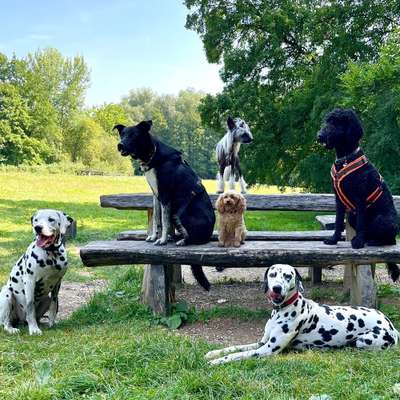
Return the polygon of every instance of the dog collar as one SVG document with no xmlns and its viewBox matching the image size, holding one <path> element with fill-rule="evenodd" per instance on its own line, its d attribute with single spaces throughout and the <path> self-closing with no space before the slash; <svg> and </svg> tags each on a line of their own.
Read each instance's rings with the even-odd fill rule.
<svg viewBox="0 0 400 400">
<path fill-rule="evenodd" d="M 279 305 L 273 305 L 273 309 L 278 310 L 286 307 L 292 304 L 297 300 L 299 296 L 299 292 L 297 290 L 288 300 L 283 303 Z"/>
<path fill-rule="evenodd" d="M 361 150 L 361 149 L 362 148 L 358 147 L 353 152 L 343 157 L 339 158 L 336 159 L 335 162 L 336 165 L 345 165 L 352 161 L 353 161 Z"/>
</svg>

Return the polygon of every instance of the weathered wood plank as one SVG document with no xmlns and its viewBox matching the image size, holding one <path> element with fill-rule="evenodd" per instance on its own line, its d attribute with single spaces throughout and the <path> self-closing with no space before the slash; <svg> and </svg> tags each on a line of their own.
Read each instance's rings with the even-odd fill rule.
<svg viewBox="0 0 400 400">
<path fill-rule="evenodd" d="M 335 211 L 335 200 L 333 194 L 291 194 L 269 195 L 258 195 L 250 194 L 246 196 L 248 210 L 284 210 L 305 211 Z M 129 209 L 144 210 L 152 207 L 152 194 L 144 193 L 146 194 L 122 194 L 104 195 L 100 197 L 100 204 L 102 207 L 122 209 Z M 394 196 L 395 207 L 400 211 L 400 196 Z M 211 200 L 214 205 L 218 196 L 217 194 L 210 194 Z"/>
<path fill-rule="evenodd" d="M 335 220 L 336 216 L 334 215 L 320 215 L 315 217 L 316 221 L 320 224 L 323 229 L 328 230 L 334 230 L 335 228 Z"/>
<path fill-rule="evenodd" d="M 331 231 L 249 231 L 247 234 L 246 241 L 252 241 L 256 240 L 263 241 L 278 241 L 282 240 L 295 241 L 321 241 L 332 236 L 333 232 Z M 143 230 L 131 230 L 122 232 L 117 235 L 117 240 L 128 240 L 143 241 L 147 236 L 147 231 Z M 215 230 L 211 239 L 213 241 L 218 240 L 218 232 Z"/>
<path fill-rule="evenodd" d="M 213 265 L 228 267 L 249 267 L 270 265 L 276 263 L 285 263 L 298 266 L 322 266 L 344 264 L 368 264 L 382 262 L 393 262 L 400 263 L 400 245 L 379 247 L 372 247 L 354 250 L 348 242 L 341 242 L 336 246 L 328 246 L 318 242 L 294 241 L 272 241 L 268 242 L 258 241 L 249 241 L 239 248 L 219 248 L 216 242 L 211 242 L 206 245 L 178 247 L 173 243 L 166 246 L 155 246 L 150 243 L 134 241 L 114 241 L 102 241 L 92 242 L 81 248 L 80 253 L 83 263 L 90 267 L 108 265 L 141 264 L 186 264 Z"/>
</svg>

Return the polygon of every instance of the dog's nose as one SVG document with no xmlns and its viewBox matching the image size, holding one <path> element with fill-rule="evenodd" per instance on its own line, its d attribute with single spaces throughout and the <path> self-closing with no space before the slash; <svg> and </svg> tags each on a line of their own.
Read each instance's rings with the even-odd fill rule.
<svg viewBox="0 0 400 400">
<path fill-rule="evenodd" d="M 40 234 L 42 230 L 43 227 L 39 225 L 36 225 L 34 228 L 35 232 L 38 234 Z"/>
<path fill-rule="evenodd" d="M 281 294 L 282 290 L 282 287 L 280 285 L 276 285 L 272 287 L 272 291 L 277 294 Z"/>
</svg>

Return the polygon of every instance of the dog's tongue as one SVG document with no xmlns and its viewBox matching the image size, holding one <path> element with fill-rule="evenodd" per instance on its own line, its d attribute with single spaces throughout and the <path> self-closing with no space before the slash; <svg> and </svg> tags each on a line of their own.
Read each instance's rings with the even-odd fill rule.
<svg viewBox="0 0 400 400">
<path fill-rule="evenodd" d="M 270 291 L 267 293 L 267 297 L 272 300 L 278 300 L 278 301 L 282 299 L 282 298 L 281 294 L 276 293 L 272 291 Z"/>
<path fill-rule="evenodd" d="M 54 235 L 51 236 L 39 235 L 37 238 L 36 244 L 40 247 L 42 248 L 47 247 L 51 244 L 54 238 Z"/>
</svg>

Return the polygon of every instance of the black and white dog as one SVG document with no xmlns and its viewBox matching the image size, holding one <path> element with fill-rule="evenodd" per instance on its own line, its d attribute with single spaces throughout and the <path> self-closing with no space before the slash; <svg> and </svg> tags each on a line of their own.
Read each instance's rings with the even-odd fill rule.
<svg viewBox="0 0 400 400">
<path fill-rule="evenodd" d="M 329 239 L 325 240 L 324 244 L 335 245 L 339 241 L 344 227 L 344 217 L 347 212 L 348 223 L 356 230 L 356 235 L 351 242 L 352 247 L 356 249 L 361 248 L 366 244 L 370 246 L 396 245 L 396 236 L 399 231 L 398 218 L 391 193 L 382 177 L 374 166 L 368 159 L 358 144 L 363 135 L 363 129 L 360 120 L 354 111 L 350 109 L 335 109 L 326 116 L 325 124 L 318 133 L 318 141 L 328 149 L 336 149 L 336 159 L 331 169 L 331 176 L 336 198 L 336 218 L 334 235 Z M 395 264 L 388 263 L 388 268 L 391 276 L 394 281 L 400 277 L 400 268 Z"/>
<path fill-rule="evenodd" d="M 391 322 L 384 314 L 377 310 L 363 307 L 353 307 L 321 305 L 305 298 L 299 293 L 303 291 L 300 274 L 290 265 L 277 264 L 270 267 L 265 273 L 264 282 L 267 299 L 272 303 L 274 309 L 265 327 L 264 334 L 260 342 L 241 346 L 233 346 L 219 350 L 212 351 L 206 354 L 206 358 L 214 365 L 253 358 L 259 358 L 277 354 L 286 348 L 291 348 L 300 350 L 313 348 L 320 349 L 338 348 L 348 346 L 363 349 L 376 350 L 385 349 L 398 343 L 400 339 L 400 335 Z"/>
<path fill-rule="evenodd" d="M 27 322 L 30 335 L 42 333 L 38 325 L 40 318 L 48 311 L 48 323 L 50 327 L 54 324 L 58 309 L 58 295 L 62 279 L 67 269 L 67 255 L 64 245 L 64 237 L 68 228 L 72 222 L 71 218 L 60 211 L 43 209 L 32 216 L 32 225 L 36 238 L 30 245 L 14 266 L 7 282 L 0 292 L 0 323 L 8 333 L 19 333 L 17 326 L 21 323 Z"/>
<path fill-rule="evenodd" d="M 227 122 L 228 130 L 224 137 L 217 143 L 216 150 L 216 154 L 219 166 L 219 171 L 217 175 L 217 193 L 224 193 L 225 181 L 229 181 L 229 189 L 234 190 L 235 188 L 235 178 L 239 181 L 242 193 L 245 194 L 247 191 L 247 186 L 241 172 L 239 156 L 240 145 L 250 143 L 253 141 L 253 137 L 248 126 L 244 120 L 237 118 L 228 117 Z"/>
<path fill-rule="evenodd" d="M 215 214 L 209 197 L 200 179 L 184 159 L 179 151 L 165 144 L 150 134 L 152 121 L 143 121 L 136 125 L 128 127 L 121 125 L 117 125 L 113 128 L 118 130 L 120 137 L 118 149 L 122 156 L 130 156 L 134 159 L 138 159 L 154 195 L 153 199 L 154 211 L 151 231 L 146 241 L 152 242 L 156 245 L 167 245 L 169 234 L 174 235 L 174 227 L 178 234 L 176 245 L 182 246 L 188 244 L 203 244 L 209 242 L 212 235 L 215 222 Z M 210 285 L 201 267 L 193 264 L 192 271 L 194 276 L 203 288 L 209 290 Z"/>
</svg>

